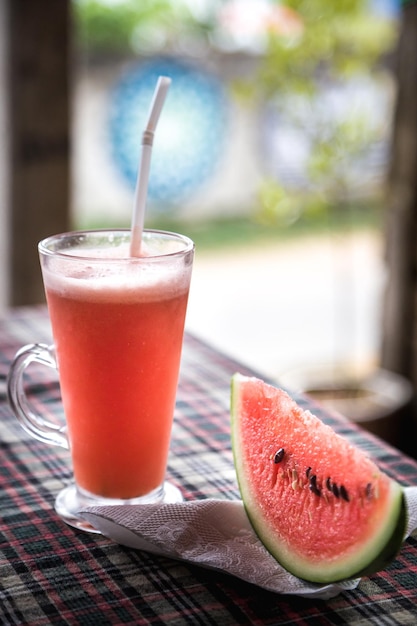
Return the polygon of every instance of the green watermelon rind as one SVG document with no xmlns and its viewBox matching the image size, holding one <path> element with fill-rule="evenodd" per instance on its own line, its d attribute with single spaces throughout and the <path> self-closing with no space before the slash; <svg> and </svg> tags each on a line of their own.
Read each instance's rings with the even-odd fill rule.
<svg viewBox="0 0 417 626">
<path fill-rule="evenodd" d="M 397 522 L 393 529 L 389 538 L 377 556 L 360 570 L 354 577 L 369 576 L 386 568 L 393 560 L 397 555 L 405 538 L 407 525 L 407 508 L 403 489 L 398 485 L 400 489 L 400 500 Z"/>
<path fill-rule="evenodd" d="M 286 549 L 286 555 L 279 544 L 276 532 L 265 523 L 262 513 L 255 500 L 251 495 L 251 489 L 242 465 L 241 442 L 239 435 L 239 426 L 236 408 L 238 395 L 239 381 L 246 378 L 236 373 L 232 378 L 231 395 L 232 450 L 239 488 L 247 515 L 255 532 L 265 547 L 277 561 L 288 571 L 301 579 L 316 583 L 333 583 L 370 575 L 382 570 L 394 559 L 399 550 L 404 539 L 407 521 L 406 507 L 403 489 L 396 481 L 391 480 L 391 500 L 389 508 L 390 512 L 386 519 L 386 523 L 381 525 L 371 541 L 366 546 L 366 550 L 362 545 L 360 552 L 354 558 L 350 557 L 347 561 L 337 560 L 334 564 L 319 568 L 310 562 L 303 561 Z"/>
</svg>

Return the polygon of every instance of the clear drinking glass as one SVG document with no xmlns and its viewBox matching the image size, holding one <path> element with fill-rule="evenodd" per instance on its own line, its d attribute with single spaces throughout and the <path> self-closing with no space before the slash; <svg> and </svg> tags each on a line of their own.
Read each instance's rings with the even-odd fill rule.
<svg viewBox="0 0 417 626">
<path fill-rule="evenodd" d="M 54 342 L 53 346 L 34 344 L 21 348 L 11 366 L 8 379 L 8 396 L 11 407 L 24 429 L 38 440 L 70 449 L 75 481 L 58 494 L 55 506 L 57 512 L 68 524 L 92 532 L 96 531 L 77 514 L 81 508 L 99 504 L 120 504 L 181 500 L 181 492 L 165 480 L 181 355 L 185 317 L 194 255 L 194 243 L 183 235 L 146 229 L 143 234 L 142 257 L 129 257 L 130 230 L 100 230 L 67 233 L 49 237 L 39 243 L 39 254 Z M 24 372 L 33 361 L 58 369 L 65 420 L 63 427 L 53 424 L 34 411 L 25 393 Z"/>
</svg>

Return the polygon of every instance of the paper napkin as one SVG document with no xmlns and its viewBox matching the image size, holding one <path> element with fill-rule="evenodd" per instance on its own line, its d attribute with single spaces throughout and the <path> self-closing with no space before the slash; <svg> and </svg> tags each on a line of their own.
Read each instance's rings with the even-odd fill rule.
<svg viewBox="0 0 417 626">
<path fill-rule="evenodd" d="M 312 584 L 295 577 L 280 566 L 259 540 L 253 530 L 241 501 L 208 499 L 170 504 L 153 504 L 91 507 L 79 513 L 106 536 L 117 542 L 126 546 L 224 572 L 273 592 L 326 599 L 356 587 L 360 579 L 327 585 Z M 405 493 L 408 513 L 407 536 L 417 527 L 417 487 L 407 487 Z"/>
</svg>

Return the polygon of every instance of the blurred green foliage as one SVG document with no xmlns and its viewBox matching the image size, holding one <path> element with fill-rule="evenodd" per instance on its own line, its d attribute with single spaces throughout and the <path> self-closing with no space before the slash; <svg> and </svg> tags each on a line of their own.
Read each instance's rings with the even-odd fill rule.
<svg viewBox="0 0 417 626">
<path fill-rule="evenodd" d="M 352 109 L 343 119 L 332 119 L 330 115 L 327 123 L 316 124 L 316 118 L 311 125 L 305 116 L 297 118 L 297 109 L 291 106 L 300 97 L 311 102 L 320 101 L 321 91 L 330 85 L 341 86 L 348 81 L 359 78 L 384 84 L 389 76 L 387 59 L 392 52 L 397 38 L 397 25 L 395 21 L 371 13 L 367 0 L 344 0 L 334 3 L 324 0 L 286 0 L 285 4 L 299 16 L 303 25 L 302 34 L 288 35 L 272 33 L 254 79 L 236 81 L 233 86 L 237 97 L 255 106 L 267 101 L 273 104 L 275 111 L 305 134 L 309 133 L 311 148 L 307 169 L 309 184 L 304 189 L 284 187 L 279 180 L 270 177 L 261 183 L 258 196 L 258 211 L 261 219 L 288 223 L 306 214 L 313 216 L 323 212 L 348 209 L 359 193 L 353 186 L 349 169 L 354 162 L 362 158 L 366 150 L 373 142 L 383 139 L 388 128 L 375 125 L 375 119 Z"/>
<path fill-rule="evenodd" d="M 187 39 L 192 36 L 201 38 L 205 38 L 206 24 L 195 19 L 186 4 L 180 0 L 121 0 L 111 3 L 98 0 L 73 0 L 73 12 L 76 28 L 77 45 L 93 57 L 116 55 L 124 55 L 129 56 L 138 52 L 151 53 L 155 47 L 162 48 L 168 48 L 173 45 L 177 45 L 179 40 L 183 37 Z"/>
<path fill-rule="evenodd" d="M 275 33 L 270 35 L 266 52 L 263 57 L 256 85 L 257 97 L 272 96 L 277 93 L 305 93 L 310 94 L 316 90 L 319 83 L 324 80 L 342 80 L 361 73 L 373 71 L 385 54 L 391 50 L 396 36 L 395 24 L 389 19 L 378 17 L 370 11 L 368 0 L 340 0 L 334 3 L 327 0 L 286 0 L 285 5 L 293 10 L 301 19 L 303 26 L 302 35 L 288 36 Z"/>
<path fill-rule="evenodd" d="M 173 215 L 148 215 L 146 227 L 184 233 L 194 241 L 200 254 L 221 249 L 240 249 L 252 245 L 261 245 L 279 241 L 287 242 L 305 237 L 333 234 L 344 234 L 352 232 L 375 232 L 380 230 L 380 204 L 367 201 L 351 205 L 348 211 L 340 211 L 325 213 L 319 210 L 314 216 L 312 213 L 304 214 L 284 228 L 278 220 L 264 220 L 258 212 L 243 216 L 236 210 L 234 216 L 226 213 L 218 217 L 209 217 L 197 220 L 190 219 L 186 216 L 180 217 Z M 78 229 L 130 227 L 129 219 L 124 223 L 116 216 L 110 220 L 94 219 L 86 215 L 84 220 L 76 224 Z"/>
<path fill-rule="evenodd" d="M 261 70 L 258 75 L 258 95 L 262 97 L 280 90 L 296 89 L 304 92 L 311 87 L 318 71 L 324 70 L 336 76 L 346 75 L 372 65 L 391 45 L 395 34 L 390 21 L 376 18 L 369 11 L 368 0 L 340 0 L 336 3 L 325 0 L 271 0 L 271 5 L 285 6 L 299 16 L 304 26 L 302 36 L 291 37 L 267 28 L 269 35 L 266 52 L 262 57 Z M 194 37 L 211 46 L 215 40 L 215 33 L 219 27 L 218 16 L 219 10 L 228 4 L 229 0 L 211 0 L 203 11 L 191 10 L 190 3 L 182 0 L 73 0 L 73 11 L 76 28 L 77 43 L 92 53 L 107 55 L 113 53 L 133 54 L 140 47 L 143 52 L 152 52 L 154 46 L 186 50 L 186 44 Z M 251 87 L 245 80 L 241 86 Z"/>
</svg>

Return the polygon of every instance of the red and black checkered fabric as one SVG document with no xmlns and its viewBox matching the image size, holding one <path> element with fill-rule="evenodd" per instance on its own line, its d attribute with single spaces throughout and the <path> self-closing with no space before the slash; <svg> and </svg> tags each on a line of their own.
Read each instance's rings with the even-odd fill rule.
<svg viewBox="0 0 417 626">
<path fill-rule="evenodd" d="M 417 624 L 417 534 L 405 541 L 399 557 L 385 571 L 361 581 L 358 588 L 327 601 L 276 595 L 219 573 L 122 547 L 99 535 L 88 535 L 66 526 L 57 516 L 53 507 L 56 495 L 71 479 L 70 458 L 66 451 L 36 441 L 23 431 L 11 413 L 6 401 L 5 382 L 11 359 L 21 345 L 36 341 L 50 342 L 49 326 L 45 308 L 15 309 L 0 322 L 0 625 L 27 624 L 31 626 L 54 624 L 91 626 L 121 624 L 144 625 L 274 625 L 388 625 Z M 251 370 L 188 335 L 185 343 L 168 472 L 168 478 L 182 489 L 186 499 L 218 497 L 233 499 L 239 497 L 231 450 L 229 414 L 230 377 L 236 371 L 253 375 Z M 417 463 L 372 436 L 314 406 L 313 411 L 357 445 L 367 450 L 385 470 L 403 484 L 417 484 Z M 61 415 L 58 384 L 51 371 L 45 368 L 29 373 L 27 384 L 37 408 L 49 419 Z M 304 398 L 296 398 L 301 404 L 308 405 Z"/>
</svg>

